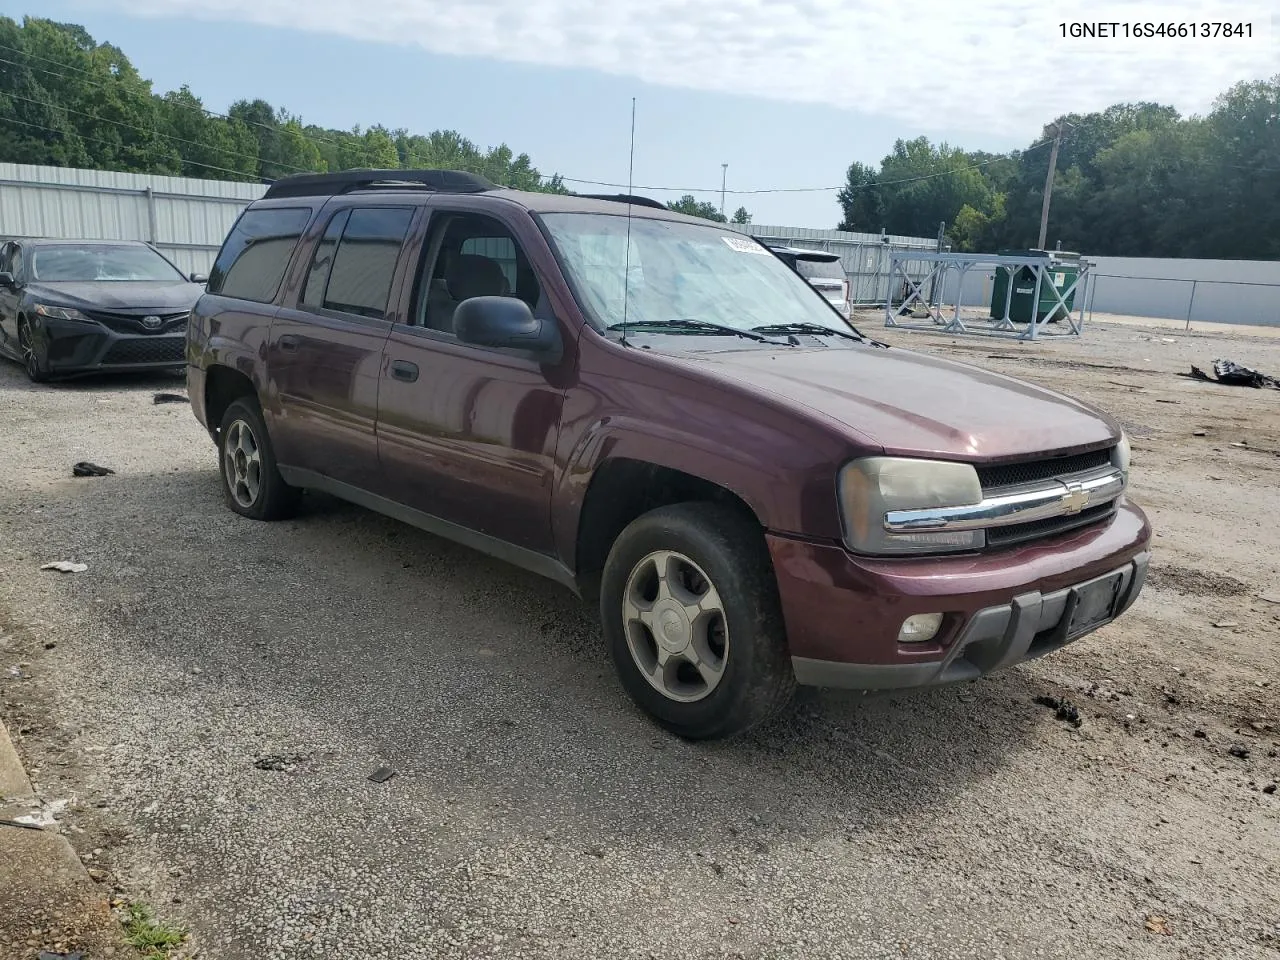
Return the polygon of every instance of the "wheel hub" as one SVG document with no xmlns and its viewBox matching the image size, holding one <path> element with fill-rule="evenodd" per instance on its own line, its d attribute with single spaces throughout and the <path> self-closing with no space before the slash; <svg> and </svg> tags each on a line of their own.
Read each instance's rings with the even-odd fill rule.
<svg viewBox="0 0 1280 960">
<path fill-rule="evenodd" d="M 655 622 L 658 628 L 655 632 L 655 640 L 667 651 L 672 654 L 682 653 L 689 645 L 691 637 L 691 625 L 682 608 L 673 600 L 663 600 L 655 605 Z"/>
</svg>

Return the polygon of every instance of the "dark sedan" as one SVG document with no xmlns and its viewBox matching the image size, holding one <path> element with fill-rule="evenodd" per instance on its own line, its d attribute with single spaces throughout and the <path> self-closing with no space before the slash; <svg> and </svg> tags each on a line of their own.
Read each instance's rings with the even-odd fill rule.
<svg viewBox="0 0 1280 960">
<path fill-rule="evenodd" d="M 22 362 L 30 379 L 37 382 L 92 373 L 183 369 L 185 362 L 185 331 L 190 310 L 203 291 L 203 277 L 183 274 L 175 265 L 148 244 L 135 241 L 100 241 L 38 239 L 9 241 L 0 246 L 0 354 Z"/>
</svg>

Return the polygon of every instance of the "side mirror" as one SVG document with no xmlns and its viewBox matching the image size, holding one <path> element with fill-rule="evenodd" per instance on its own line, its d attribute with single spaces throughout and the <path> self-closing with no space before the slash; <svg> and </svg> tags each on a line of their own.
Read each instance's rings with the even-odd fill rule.
<svg viewBox="0 0 1280 960">
<path fill-rule="evenodd" d="M 199 273 L 190 273 L 189 278 L 190 282 L 198 284 L 205 284 L 209 279 L 207 275 Z"/>
<path fill-rule="evenodd" d="M 11 289 L 16 286 L 15 279 L 12 273 L 6 272 L 0 272 L 0 287 Z"/>
<path fill-rule="evenodd" d="M 456 307 L 454 315 L 454 332 L 462 342 L 486 347 L 515 349 L 544 354 L 558 354 L 561 348 L 561 340 L 558 327 L 554 321 L 535 318 L 529 306 L 523 301 L 512 297 L 482 296 L 464 300 Z"/>
</svg>

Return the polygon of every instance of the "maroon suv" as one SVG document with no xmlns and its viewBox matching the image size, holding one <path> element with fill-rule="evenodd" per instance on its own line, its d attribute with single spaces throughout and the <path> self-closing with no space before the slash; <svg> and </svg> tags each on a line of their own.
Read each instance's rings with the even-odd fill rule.
<svg viewBox="0 0 1280 960">
<path fill-rule="evenodd" d="M 879 344 L 855 331 L 810 284 L 752 239 L 634 197 L 594 198 L 517 192 L 449 171 L 360 171 L 282 179 L 243 213 L 222 247 L 188 332 L 189 393 L 195 414 L 216 440 L 227 504 L 237 513 L 264 521 L 289 515 L 305 488 L 327 492 L 546 575 L 599 605 L 605 638 L 623 685 L 636 702 L 669 729 L 693 739 L 728 736 L 763 720 L 786 702 L 797 683 L 876 690 L 962 682 L 1055 649 L 1114 619 L 1134 602 L 1146 577 L 1150 532 L 1144 513 L 1127 501 L 1129 445 L 1114 420 L 1073 399 L 980 369 Z"/>
</svg>

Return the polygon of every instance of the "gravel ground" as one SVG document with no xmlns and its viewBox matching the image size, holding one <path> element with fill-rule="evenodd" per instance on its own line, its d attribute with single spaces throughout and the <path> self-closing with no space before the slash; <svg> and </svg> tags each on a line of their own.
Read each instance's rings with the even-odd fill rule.
<svg viewBox="0 0 1280 960">
<path fill-rule="evenodd" d="M 1210 386 L 1173 375 L 1221 354 L 1280 373 L 1280 341 L 1097 325 L 1081 343 L 1022 345 L 881 331 L 876 336 L 965 358 L 1075 393 L 1122 416 L 1135 438 L 1136 495 L 1159 529 L 1151 585 L 1127 618 L 1053 656 L 962 688 L 867 700 L 836 692 L 807 692 L 788 717 L 739 742 L 695 746 L 667 737 L 631 707 L 613 678 L 590 615 L 563 589 L 392 521 L 316 496 L 298 520 L 268 526 L 237 518 L 221 502 L 212 447 L 185 406 L 151 403 L 173 380 L 128 379 L 31 388 L 10 364 L 0 370 L 0 706 L 39 791 L 72 801 L 63 826 L 104 883 L 191 930 L 191 948 L 207 958 L 738 957 L 1276 957 L 1280 950 L 1280 796 L 1262 791 L 1280 776 L 1280 606 L 1259 598 L 1280 595 L 1280 393 Z M 1066 696 L 1081 710 L 1077 729 L 1035 699 Z M 113 477 L 71 479 L 71 463 L 88 459 L 115 469 Z M 40 572 L 40 564 L 65 558 L 89 564 L 82 574 Z M 381 765 L 397 772 L 382 785 L 366 778 Z"/>
</svg>

